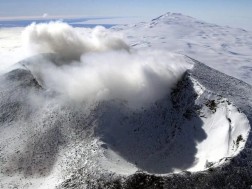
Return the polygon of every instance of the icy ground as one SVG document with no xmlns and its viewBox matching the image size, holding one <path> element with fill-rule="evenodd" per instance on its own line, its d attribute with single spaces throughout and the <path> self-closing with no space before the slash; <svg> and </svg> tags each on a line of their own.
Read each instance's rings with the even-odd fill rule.
<svg viewBox="0 0 252 189">
<path fill-rule="evenodd" d="M 215 69 L 244 81 L 252 85 L 252 32 L 237 28 L 233 28 L 226 26 L 219 26 L 214 24 L 210 24 L 178 13 L 167 13 L 149 22 L 144 22 L 132 25 L 118 26 L 114 27 L 114 29 L 124 33 L 129 43 L 136 48 L 164 48 L 168 51 L 184 54 L 196 59 Z"/>
<path fill-rule="evenodd" d="M 125 37 L 129 44 L 130 44 L 136 48 L 148 47 L 155 48 L 163 48 L 171 52 L 176 52 L 187 55 L 202 62 L 211 67 L 229 75 L 235 77 L 252 85 L 252 32 L 237 28 L 233 28 L 226 26 L 219 26 L 214 24 L 210 24 L 200 20 L 195 19 L 191 17 L 176 13 L 167 13 L 149 22 L 131 25 L 117 26 L 111 29 L 124 33 Z M 24 28 L 0 28 L 0 52 L 1 58 L 0 71 L 22 59 L 29 56 L 22 48 L 22 44 L 21 33 Z M 76 28 L 76 30 L 82 33 L 83 28 Z"/>
<path fill-rule="evenodd" d="M 101 76 L 113 75 L 105 83 L 98 77 L 98 85 L 110 89 L 101 94 L 115 94 L 114 98 L 98 98 L 88 103 L 86 98 L 74 101 L 60 89 L 65 82 L 65 75 L 72 82 L 68 87 L 67 94 L 77 89 L 84 93 L 94 86 L 85 76 L 83 80 L 91 85 L 80 85 L 76 79 L 83 79 L 76 71 L 86 71 L 86 64 L 82 67 L 64 66 L 56 54 L 44 54 L 22 61 L 13 67 L 9 66 L 28 55 L 23 48 L 20 36 L 22 28 L 0 28 L 1 55 L 2 61 L 0 68 L 0 188 L 124 188 L 249 188 L 252 184 L 252 138 L 251 134 L 252 112 L 252 87 L 244 81 L 252 84 L 251 55 L 252 33 L 247 31 L 208 24 L 180 14 L 167 13 L 147 23 L 141 23 L 130 26 L 118 26 L 111 29 L 124 33 L 134 51 L 119 51 L 109 56 L 103 52 L 99 55 L 93 52 L 87 55 L 89 61 L 99 57 L 104 66 Z M 165 86 L 168 93 L 160 99 L 156 99 L 146 106 L 135 109 L 130 106 L 128 100 L 118 98 L 117 89 L 125 87 L 125 93 L 132 82 L 124 82 L 140 78 L 144 81 L 135 87 L 141 90 L 146 83 L 154 91 Z M 123 77 L 128 73 L 118 72 L 120 66 L 111 72 L 106 61 L 112 62 L 126 56 L 125 63 L 133 58 L 138 62 L 145 59 L 160 66 L 160 60 L 165 60 L 170 63 L 170 67 L 147 66 L 143 64 L 136 64 L 138 69 L 131 69 L 139 72 L 130 72 L 129 76 L 139 77 Z M 173 75 L 177 84 L 163 85 L 164 78 L 158 74 L 168 72 Z M 189 70 L 175 74 L 176 65 L 193 64 Z M 164 49 L 167 54 L 153 57 L 149 50 L 153 48 Z M 144 54 L 134 54 L 135 49 L 146 49 L 151 58 Z M 204 65 L 197 60 L 228 74 L 241 79 L 239 80 L 224 74 Z M 94 74 L 102 64 L 90 64 Z M 79 34 L 86 34 L 83 28 L 74 28 Z M 105 47 L 115 48 L 105 41 Z M 64 72 L 67 68 L 74 72 Z M 55 46 L 62 52 L 61 46 Z M 173 54 L 168 51 L 185 55 Z"/>
<path fill-rule="evenodd" d="M 1 150 L 1 188 L 52 188 L 57 186 L 69 188 L 76 185 L 80 188 L 89 188 L 97 186 L 99 178 L 111 183 L 116 178 L 126 178 L 138 172 L 160 175 L 165 178 L 168 173 L 178 173 L 182 171 L 200 171 L 217 168 L 228 163 L 228 159 L 236 156 L 244 149 L 248 136 L 250 129 L 248 108 L 251 108 L 251 100 L 247 99 L 252 87 L 234 79 L 203 66 L 196 62 L 195 68 L 187 73 L 174 89 L 171 94 L 149 106 L 134 110 L 128 107 L 125 101 L 117 100 L 101 101 L 88 106 L 85 102 L 76 104 L 71 101 L 63 101 L 59 95 L 50 90 L 46 89 L 42 82 L 37 82 L 37 73 L 30 70 L 32 64 L 36 64 L 37 57 L 22 62 L 19 67 L 1 76 L 1 125 L 0 136 Z M 236 93 L 237 87 L 245 88 L 243 92 L 243 98 L 236 99 L 232 94 L 221 94 L 223 87 L 215 88 L 217 80 L 222 87 L 223 79 L 228 90 Z M 206 82 L 199 77 L 205 72 L 209 73 Z M 184 56 L 184 61 L 192 62 L 193 61 Z M 51 55 L 43 63 L 48 63 Z M 240 86 L 232 85 L 238 81 Z M 248 104 L 244 107 L 244 99 Z M 38 64 L 43 64 L 41 58 Z"/>
</svg>

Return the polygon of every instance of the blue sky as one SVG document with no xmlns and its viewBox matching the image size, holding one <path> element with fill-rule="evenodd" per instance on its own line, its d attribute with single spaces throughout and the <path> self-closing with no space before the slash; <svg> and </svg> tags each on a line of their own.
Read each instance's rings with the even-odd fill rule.
<svg viewBox="0 0 252 189">
<path fill-rule="evenodd" d="M 31 17 L 35 16 L 40 17 L 46 12 L 49 16 L 78 16 L 91 17 L 89 16 L 97 17 L 120 16 L 132 16 L 143 17 L 143 19 L 151 19 L 167 12 L 178 12 L 213 23 L 224 25 L 228 25 L 236 27 L 242 27 L 246 29 L 252 30 L 252 0 L 42 0 L 0 0 L 0 18 L 7 17 L 18 17 L 22 16 Z"/>
</svg>

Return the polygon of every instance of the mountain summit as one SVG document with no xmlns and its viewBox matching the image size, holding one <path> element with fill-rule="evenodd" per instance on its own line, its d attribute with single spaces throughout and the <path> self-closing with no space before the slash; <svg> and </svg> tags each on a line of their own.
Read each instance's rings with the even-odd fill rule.
<svg viewBox="0 0 252 189">
<path fill-rule="evenodd" d="M 128 43 L 137 48 L 161 48 L 171 52 L 183 54 L 191 57 L 203 62 L 209 66 L 222 72 L 237 78 L 246 82 L 252 85 L 252 57 L 251 53 L 252 49 L 252 32 L 237 28 L 233 28 L 226 26 L 220 26 L 202 21 L 194 18 L 177 13 L 167 13 L 154 19 L 149 22 L 126 26 L 118 26 L 114 27 L 114 30 L 120 30 L 127 37 Z"/>
<path fill-rule="evenodd" d="M 152 22 L 156 21 L 158 22 L 162 21 L 166 21 L 166 22 L 170 20 L 170 21 L 179 20 L 177 21 L 181 20 L 185 20 L 184 21 L 187 19 L 188 20 L 197 20 L 189 16 L 184 15 L 180 13 L 176 13 L 168 12 L 167 13 L 160 16 L 151 20 Z"/>
</svg>

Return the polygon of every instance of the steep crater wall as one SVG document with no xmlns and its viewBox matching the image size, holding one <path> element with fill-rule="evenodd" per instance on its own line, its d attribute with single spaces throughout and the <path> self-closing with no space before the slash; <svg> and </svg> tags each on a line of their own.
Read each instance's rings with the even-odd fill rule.
<svg viewBox="0 0 252 189">
<path fill-rule="evenodd" d="M 244 147 L 250 128 L 249 122 L 244 114 L 227 99 L 210 91 L 207 90 L 195 80 L 186 74 L 173 91 L 171 95 L 157 102 L 148 108 L 144 108 L 140 111 L 134 111 L 127 109 L 126 105 L 113 102 L 104 104 L 99 107 L 96 115 L 98 124 L 95 131 L 95 135 L 99 137 L 105 147 L 104 153 L 111 164 L 105 164 L 105 167 L 121 174 L 125 173 L 121 170 L 127 170 L 126 175 L 131 168 L 133 173 L 136 170 L 159 174 L 178 172 L 185 170 L 194 171 L 201 171 L 224 163 L 226 159 L 230 158 L 238 154 Z M 130 167 L 123 163 L 120 169 L 120 162 L 126 161 L 131 163 Z"/>
</svg>

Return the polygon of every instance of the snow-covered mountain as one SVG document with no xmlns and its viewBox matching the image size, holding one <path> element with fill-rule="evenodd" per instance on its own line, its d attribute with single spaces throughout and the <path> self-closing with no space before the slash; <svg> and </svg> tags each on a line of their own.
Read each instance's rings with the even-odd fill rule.
<svg viewBox="0 0 252 189">
<path fill-rule="evenodd" d="M 29 69 L 31 64 L 47 62 L 53 57 L 37 57 L 21 62 L 19 67 L 1 76 L 1 102 L 1 138 L 1 188 L 8 188 L 14 187 L 23 188 L 52 188 L 58 185 L 61 188 L 87 188 L 103 186 L 104 182 L 113 183 L 117 180 L 121 186 L 128 183 L 133 176 L 144 173 L 148 175 L 154 174 L 158 175 L 162 174 L 161 178 L 167 178 L 168 173 L 178 173 L 182 171 L 202 171 L 210 168 L 220 172 L 225 166 L 230 166 L 230 160 L 244 148 L 247 140 L 252 141 L 249 136 L 251 116 L 251 86 L 233 78 L 229 77 L 196 62 L 193 69 L 185 74 L 183 78 L 173 90 L 171 94 L 157 101 L 150 106 L 134 110 L 127 106 L 127 102 L 118 100 L 103 101 L 88 105 L 84 102 L 77 105 L 70 101 L 62 101 L 61 97 L 56 93 L 49 91 L 37 80 L 36 73 Z M 234 95 L 242 90 L 242 97 L 238 98 Z M 194 61 L 185 57 L 185 61 Z M 207 80 L 203 75 L 207 74 Z"/>
<path fill-rule="evenodd" d="M 252 112 L 252 88 L 249 84 L 207 66 L 197 60 L 201 61 L 220 70 L 224 69 L 224 65 L 229 65 L 225 72 L 251 83 L 251 70 L 242 68 L 251 64 L 251 33 L 240 29 L 235 29 L 208 24 L 180 14 L 168 13 L 147 23 L 141 23 L 130 26 L 117 26 L 108 31 L 101 28 L 91 29 L 72 28 L 63 23 L 54 23 L 29 26 L 24 32 L 27 44 L 37 55 L 23 60 L 3 71 L 0 77 L 0 188 L 120 188 L 124 189 L 139 188 L 249 188 L 252 184 L 252 138 L 251 134 Z M 120 31 L 127 36 L 126 40 L 130 46 L 115 34 Z M 242 64 L 234 64 L 236 59 Z M 231 72 L 235 67 L 239 72 Z M 245 77 L 245 71 L 249 76 Z"/>
<path fill-rule="evenodd" d="M 210 24 L 203 21 L 198 20 L 194 18 L 177 13 L 167 13 L 147 23 L 141 23 L 133 25 L 117 26 L 114 29 L 124 33 L 127 38 L 126 38 L 131 45 L 137 48 L 149 47 L 152 48 L 163 48 L 171 52 L 175 52 L 187 55 L 200 61 L 213 68 L 251 84 L 252 84 L 252 32 L 237 28 L 233 28 L 226 26 L 219 26 L 214 24 Z"/>
</svg>

